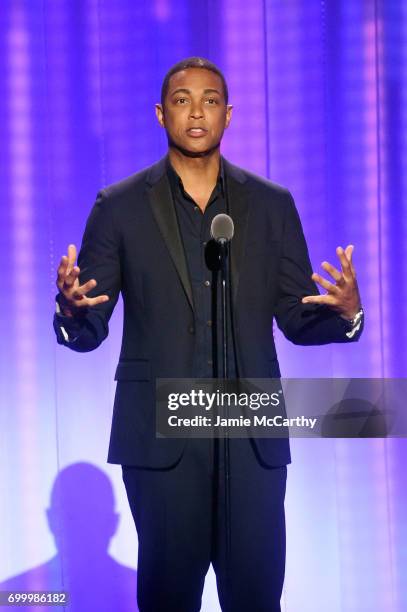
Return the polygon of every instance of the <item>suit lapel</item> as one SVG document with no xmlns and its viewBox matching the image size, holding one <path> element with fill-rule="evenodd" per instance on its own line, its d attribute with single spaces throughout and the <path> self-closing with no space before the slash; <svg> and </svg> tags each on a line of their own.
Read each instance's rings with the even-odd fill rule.
<svg viewBox="0 0 407 612">
<path fill-rule="evenodd" d="M 224 163 L 228 213 L 231 217 L 234 223 L 234 236 L 230 244 L 231 270 L 231 277 L 233 301 L 236 301 L 239 283 L 240 273 L 244 256 L 246 240 L 248 216 L 248 208 L 247 189 L 245 188 L 246 176 L 239 168 L 231 164 L 223 158 Z"/>
<path fill-rule="evenodd" d="M 157 223 L 166 245 L 177 271 L 184 290 L 191 307 L 193 310 L 193 297 L 191 284 L 183 246 L 170 187 L 166 172 L 165 158 L 152 167 L 147 181 L 152 186 L 149 190 L 149 197 L 152 210 Z"/>
<path fill-rule="evenodd" d="M 177 271 L 185 293 L 192 309 L 194 308 L 192 289 L 187 264 L 169 182 L 166 171 L 166 157 L 151 167 L 146 180 L 150 188 L 148 190 L 151 207 L 155 218 L 166 245 Z M 239 278 L 245 250 L 248 216 L 248 205 L 247 190 L 244 184 L 247 179 L 243 171 L 223 158 L 227 212 L 233 219 L 235 231 L 230 247 L 233 300 L 236 300 L 239 282 Z"/>
</svg>

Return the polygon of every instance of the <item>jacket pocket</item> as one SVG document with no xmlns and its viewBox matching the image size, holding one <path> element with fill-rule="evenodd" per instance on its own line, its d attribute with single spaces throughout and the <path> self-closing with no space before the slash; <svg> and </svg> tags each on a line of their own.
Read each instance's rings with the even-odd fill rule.
<svg viewBox="0 0 407 612">
<path fill-rule="evenodd" d="M 151 377 L 151 365 L 149 360 L 137 359 L 133 360 L 125 361 L 119 363 L 117 367 L 114 380 L 119 381 L 127 380 L 130 381 L 149 381 Z"/>
</svg>

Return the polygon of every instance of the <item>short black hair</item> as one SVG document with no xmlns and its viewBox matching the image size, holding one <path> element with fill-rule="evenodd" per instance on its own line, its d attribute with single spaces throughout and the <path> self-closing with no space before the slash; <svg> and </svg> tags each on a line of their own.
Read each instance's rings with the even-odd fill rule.
<svg viewBox="0 0 407 612">
<path fill-rule="evenodd" d="M 224 92 L 225 103 L 228 104 L 228 87 L 224 76 L 221 70 L 212 62 L 204 58 L 194 56 L 182 60 L 173 65 L 166 74 L 162 83 L 161 92 L 161 103 L 163 106 L 167 93 L 168 93 L 169 83 L 171 76 L 183 70 L 190 68 L 199 68 L 208 70 L 218 75 L 221 79 Z"/>
</svg>

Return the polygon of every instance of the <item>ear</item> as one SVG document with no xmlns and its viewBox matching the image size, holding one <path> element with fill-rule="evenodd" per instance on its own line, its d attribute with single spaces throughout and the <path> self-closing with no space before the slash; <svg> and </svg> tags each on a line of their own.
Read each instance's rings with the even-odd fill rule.
<svg viewBox="0 0 407 612">
<path fill-rule="evenodd" d="M 229 125 L 231 120 L 233 107 L 232 105 L 228 104 L 226 107 L 226 116 L 225 125 L 225 129 L 228 128 Z"/>
<path fill-rule="evenodd" d="M 156 103 L 155 106 L 155 110 L 156 116 L 161 127 L 165 127 L 164 117 L 164 113 L 162 105 L 158 103 Z"/>
</svg>

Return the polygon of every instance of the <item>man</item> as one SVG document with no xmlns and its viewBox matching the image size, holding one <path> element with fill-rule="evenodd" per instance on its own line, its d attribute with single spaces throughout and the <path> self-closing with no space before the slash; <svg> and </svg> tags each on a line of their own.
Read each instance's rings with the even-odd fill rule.
<svg viewBox="0 0 407 612">
<path fill-rule="evenodd" d="M 312 272 L 299 218 L 291 194 L 282 188 L 230 164 L 220 156 L 220 142 L 232 116 L 225 79 L 217 67 L 203 58 L 190 58 L 173 66 L 163 81 L 161 103 L 156 105 L 156 115 L 168 138 L 168 156 L 153 166 L 101 191 L 88 220 L 78 261 L 74 245 L 70 245 L 58 268 L 58 310 L 54 324 L 59 342 L 76 351 L 94 350 L 107 336 L 109 318 L 121 290 L 124 304 L 124 325 L 108 461 L 123 465 L 123 477 L 139 538 L 138 601 L 141 612 L 196 612 L 200 607 L 205 576 L 211 561 L 215 569 L 221 607 L 228 612 L 278 612 L 284 577 L 285 547 L 284 501 L 287 464 L 290 460 L 288 439 L 230 440 L 230 508 L 226 518 L 223 440 L 161 439 L 155 437 L 155 378 L 211 377 L 214 373 L 217 313 L 213 306 L 215 272 L 210 270 L 210 224 L 215 215 L 226 211 L 234 220 L 235 232 L 231 245 L 231 265 L 233 332 L 229 337 L 230 377 L 280 377 L 272 332 L 273 317 L 288 338 L 299 345 L 355 341 L 362 331 L 363 317 L 352 259 L 353 246 L 337 249 L 341 270 L 324 261 L 321 267 L 333 277 L 333 283 Z M 224 531 L 229 521 L 231 536 L 231 553 L 226 556 Z M 327 291 L 319 296 L 314 280 Z"/>
</svg>

